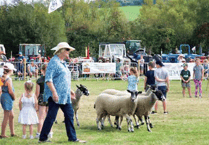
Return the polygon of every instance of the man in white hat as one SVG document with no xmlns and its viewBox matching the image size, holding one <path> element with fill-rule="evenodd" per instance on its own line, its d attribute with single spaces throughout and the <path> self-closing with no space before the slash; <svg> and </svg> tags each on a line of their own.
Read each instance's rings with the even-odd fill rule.
<svg viewBox="0 0 209 145">
<path fill-rule="evenodd" d="M 179 63 L 185 63 L 186 61 L 183 57 L 185 56 L 182 54 L 180 54 L 177 59 Z"/>
<path fill-rule="evenodd" d="M 48 102 L 49 107 L 46 119 L 45 120 L 42 129 L 39 140 L 39 142 L 48 142 L 48 135 L 56 118 L 59 107 L 63 111 L 65 119 L 65 124 L 67 132 L 68 140 L 68 141 L 85 143 L 87 141 L 84 141 L 77 139 L 75 130 L 74 125 L 74 118 L 73 120 L 74 112 L 71 103 L 71 99 L 75 99 L 75 94 L 71 89 L 71 73 L 67 67 L 66 62 L 63 60 L 69 57 L 69 53 L 75 49 L 65 42 L 60 42 L 55 48 L 54 56 L 52 58 L 48 64 L 47 71 L 46 69 L 45 81 L 46 85 L 45 86 L 45 98 Z"/>
</svg>

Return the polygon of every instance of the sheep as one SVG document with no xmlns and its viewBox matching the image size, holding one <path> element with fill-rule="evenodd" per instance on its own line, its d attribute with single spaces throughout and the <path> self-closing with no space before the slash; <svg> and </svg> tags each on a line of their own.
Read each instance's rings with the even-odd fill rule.
<svg viewBox="0 0 209 145">
<path fill-rule="evenodd" d="M 129 93 L 126 91 L 121 91 L 113 89 L 107 89 L 102 92 L 103 93 L 104 93 L 112 95 L 121 96 L 126 95 Z M 155 89 L 155 86 L 152 86 L 148 85 L 148 89 L 147 91 L 142 93 L 142 94 L 147 95 L 148 95 L 153 91 L 151 90 Z M 104 116 L 102 120 L 102 125 L 104 125 L 105 118 L 107 117 L 110 125 L 112 126 L 110 127 L 113 127 L 110 117 L 111 116 L 107 114 L 107 116 Z M 115 128 L 120 129 L 117 123 L 119 118 L 117 115 L 115 118 L 114 124 L 118 127 Z M 141 125 L 145 124 L 144 123 L 142 119 L 141 120 Z M 134 117 L 135 121 L 136 123 L 136 120 Z"/>
<path fill-rule="evenodd" d="M 107 94 L 101 93 L 97 98 L 95 102 L 94 107 L 96 109 L 97 117 L 96 121 L 98 130 L 101 130 L 103 126 L 102 121 L 102 117 L 106 116 L 108 113 L 108 115 L 117 116 L 125 116 L 127 120 L 127 123 L 128 131 L 134 132 L 134 130 L 132 120 L 129 115 L 133 115 L 135 111 L 137 104 L 137 98 L 138 92 L 136 91 L 127 91 L 131 94 L 118 97 L 118 96 Z M 119 127 L 121 130 L 121 124 L 120 122 Z M 99 122 L 101 122 L 101 126 L 100 127 Z M 122 120 L 121 121 L 122 123 Z"/>
<path fill-rule="evenodd" d="M 135 114 L 141 122 L 142 118 L 143 114 L 144 116 L 147 127 L 147 129 L 150 133 L 151 131 L 150 127 L 151 128 L 153 128 L 153 127 L 150 121 L 149 115 L 151 111 L 152 108 L 157 100 L 164 101 L 165 99 L 164 95 L 163 95 L 162 91 L 158 90 L 153 90 L 152 93 L 151 92 L 149 96 L 144 95 L 140 95 L 140 99 L 137 100 L 137 105 L 134 115 L 133 115 L 136 122 L 137 128 L 139 128 L 139 123 L 136 121 Z"/>
<path fill-rule="evenodd" d="M 75 92 L 75 98 L 77 99 L 71 99 L 72 103 L 72 105 L 74 112 L 76 120 L 77 126 L 80 126 L 78 119 L 78 113 L 77 112 L 79 108 L 79 105 L 80 99 L 83 94 L 87 96 L 89 96 L 89 92 L 87 88 L 84 86 L 80 84 L 80 86 L 77 86 L 76 84 L 77 90 Z"/>
</svg>

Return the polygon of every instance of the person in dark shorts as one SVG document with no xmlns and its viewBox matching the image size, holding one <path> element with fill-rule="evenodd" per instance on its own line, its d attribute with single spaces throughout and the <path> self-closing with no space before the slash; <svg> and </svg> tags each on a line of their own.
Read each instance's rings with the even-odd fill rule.
<svg viewBox="0 0 209 145">
<path fill-rule="evenodd" d="M 187 88 L 189 93 L 189 95 L 190 99 L 192 95 L 191 94 L 191 87 L 190 83 L 191 75 L 190 71 L 188 69 L 188 64 L 186 63 L 184 63 L 183 66 L 184 69 L 181 71 L 180 76 L 182 81 L 181 82 L 183 90 L 182 91 L 183 97 L 185 97 L 185 88 Z"/>
<path fill-rule="evenodd" d="M 42 73 L 41 77 L 37 80 L 36 85 L 36 94 L 38 102 L 38 112 L 39 122 L 36 135 L 35 138 L 39 138 L 41 129 L 42 129 L 43 123 L 45 118 L 48 111 L 48 101 L 47 103 L 44 99 L 44 88 L 45 78 L 45 74 L 47 66 L 47 64 L 43 64 L 41 68 L 41 73 Z M 50 138 L 52 138 L 53 132 L 51 131 L 48 136 Z"/>
<path fill-rule="evenodd" d="M 154 85 L 155 84 L 155 80 L 154 71 L 153 69 L 155 65 L 154 62 L 150 61 L 152 62 L 149 62 L 148 67 L 149 67 L 149 71 L 147 71 L 145 75 L 144 85 L 144 89 L 146 92 L 148 88 L 147 85 Z"/>
</svg>

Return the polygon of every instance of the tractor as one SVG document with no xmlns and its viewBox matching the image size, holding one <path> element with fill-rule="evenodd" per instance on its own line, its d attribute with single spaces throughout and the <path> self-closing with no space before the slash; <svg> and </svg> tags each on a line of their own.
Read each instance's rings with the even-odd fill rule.
<svg viewBox="0 0 209 145">
<path fill-rule="evenodd" d="M 201 49 L 199 49 L 199 55 L 194 53 L 191 53 L 190 45 L 188 44 L 181 44 L 179 50 L 177 50 L 176 54 L 171 53 L 171 52 L 168 54 L 162 54 L 162 61 L 165 63 L 177 63 L 178 61 L 178 59 L 177 59 L 180 54 L 183 54 L 185 58 L 186 62 L 191 62 L 193 60 L 197 57 L 199 57 L 203 56 L 202 53 Z M 196 49 L 191 50 L 193 51 Z M 195 48 L 194 46 L 193 48 Z"/>
<path fill-rule="evenodd" d="M 20 44 L 19 47 L 19 52 L 22 52 L 23 55 L 26 59 L 28 62 L 31 58 L 32 59 L 36 60 L 38 57 L 38 55 L 45 56 L 46 52 L 45 50 L 45 46 L 40 44 Z"/>
</svg>

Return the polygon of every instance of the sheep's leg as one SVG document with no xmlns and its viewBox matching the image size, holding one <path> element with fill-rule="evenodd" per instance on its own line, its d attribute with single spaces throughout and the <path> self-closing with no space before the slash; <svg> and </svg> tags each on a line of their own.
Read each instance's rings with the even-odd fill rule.
<svg viewBox="0 0 209 145">
<path fill-rule="evenodd" d="M 144 116 L 147 127 L 147 129 L 150 133 L 151 131 L 148 121 L 148 116 L 144 115 L 146 116 Z"/>
<path fill-rule="evenodd" d="M 150 120 L 150 117 L 148 115 L 148 120 L 150 128 L 153 128 L 153 126 Z"/>
<path fill-rule="evenodd" d="M 104 127 L 104 123 L 106 118 L 106 114 L 102 119 L 101 124 L 101 129 L 105 128 Z"/>
<path fill-rule="evenodd" d="M 118 124 L 119 116 L 115 116 L 115 120 L 114 123 L 117 127 L 118 129 Z"/>
<path fill-rule="evenodd" d="M 78 115 L 77 111 L 73 112 L 75 113 L 76 122 L 78 127 L 80 127 L 80 125 L 78 119 Z"/>
<path fill-rule="evenodd" d="M 120 121 L 120 123 L 118 129 L 121 130 L 122 129 L 121 125 L 123 120 L 123 116 L 121 116 Z"/>
<path fill-rule="evenodd" d="M 128 131 L 130 132 L 134 132 L 134 128 L 133 125 L 132 120 L 128 114 L 125 115 L 127 121 Z"/>
<path fill-rule="evenodd" d="M 110 115 L 106 115 L 108 116 L 109 125 L 110 124 L 112 128 L 113 126 L 113 125 L 110 118 Z"/>
<path fill-rule="evenodd" d="M 143 120 L 141 116 L 140 116 L 137 118 L 141 121 L 141 125 L 145 125 L 144 124 Z"/>
<path fill-rule="evenodd" d="M 99 122 L 103 121 L 102 120 L 102 115 L 100 114 L 98 115 L 97 116 L 96 121 L 98 130 L 101 130 L 101 125 L 100 127 Z"/>
<path fill-rule="evenodd" d="M 136 115 L 134 113 L 133 117 L 135 121 L 136 125 L 136 126 L 134 127 L 139 128 L 139 123 L 136 119 Z"/>
</svg>

